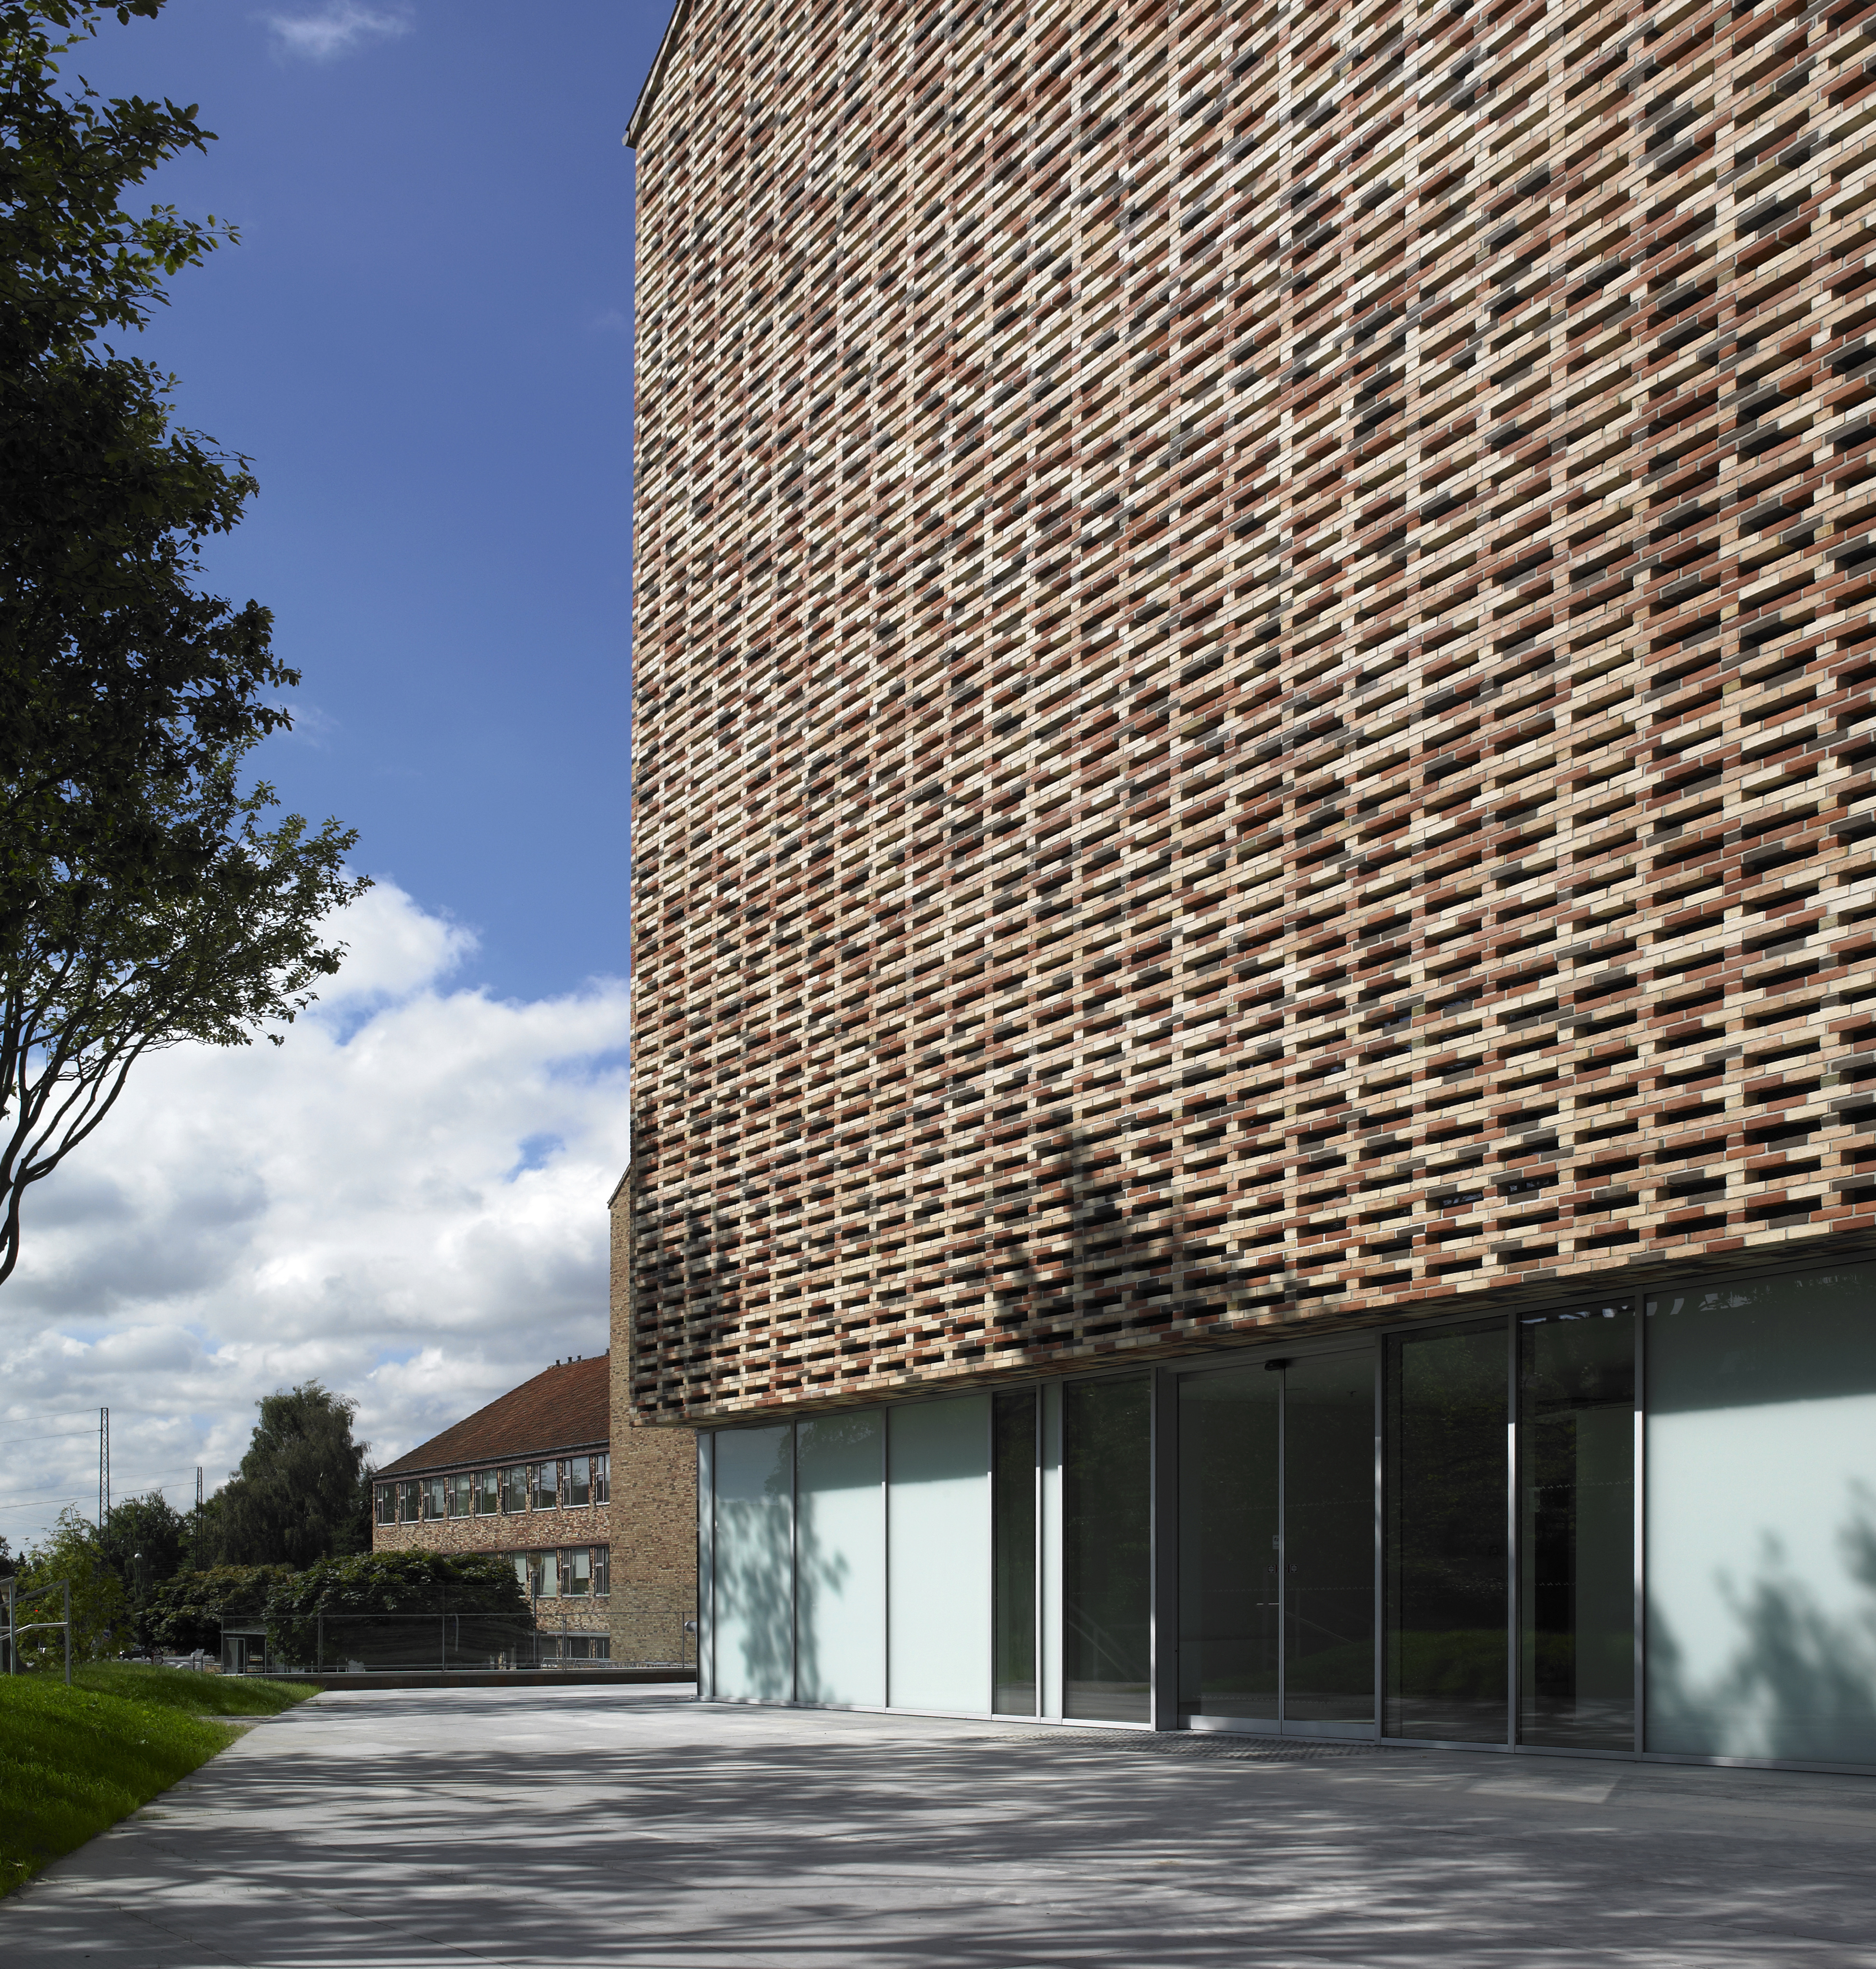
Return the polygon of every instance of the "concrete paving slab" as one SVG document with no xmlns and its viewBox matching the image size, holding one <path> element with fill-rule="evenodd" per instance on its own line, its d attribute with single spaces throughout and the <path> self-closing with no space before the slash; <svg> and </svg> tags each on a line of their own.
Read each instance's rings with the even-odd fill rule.
<svg viewBox="0 0 1876 1969">
<path fill-rule="evenodd" d="M 0 1906 L 0 1961 L 8 1969 L 463 1969 L 463 1965 L 618 1965 L 625 1969 L 1054 1969 L 1071 1964 L 1291 1969 L 1549 1969 L 1597 1964 L 1639 1969 L 1876 1969 L 1876 1779 L 1330 1747 L 1309 1749 L 939 1721 L 697 1706 L 685 1691 L 575 1688 L 329 1693 L 256 1727 L 206 1769 Z"/>
</svg>

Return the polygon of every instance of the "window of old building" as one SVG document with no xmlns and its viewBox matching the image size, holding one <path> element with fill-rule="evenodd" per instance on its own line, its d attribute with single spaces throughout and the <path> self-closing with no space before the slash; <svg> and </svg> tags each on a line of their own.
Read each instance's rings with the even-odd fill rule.
<svg viewBox="0 0 1876 1969">
<path fill-rule="evenodd" d="M 382 1484 L 376 1487 L 376 1521 L 381 1525 L 396 1522 L 396 1488 L 391 1484 Z"/>
<path fill-rule="evenodd" d="M 517 1465 L 507 1468 L 499 1472 L 501 1511 L 510 1513 L 523 1512 L 527 1509 L 528 1474 L 526 1466 Z"/>
<path fill-rule="evenodd" d="M 596 1596 L 608 1596 L 610 1591 L 610 1549 L 604 1545 L 591 1547 L 591 1562 L 592 1592 Z"/>
<path fill-rule="evenodd" d="M 602 1453 L 592 1458 L 592 1483 L 591 1500 L 596 1505 L 610 1502 L 610 1459 L 608 1453 Z"/>
<path fill-rule="evenodd" d="M 565 1504 L 569 1508 L 584 1507 L 592 1502 L 592 1458 L 585 1455 L 566 1459 L 563 1465 L 563 1488 Z"/>
<path fill-rule="evenodd" d="M 417 1481 L 407 1481 L 397 1484 L 397 1513 L 398 1522 L 417 1523 L 422 1516 L 422 1486 Z"/>
<path fill-rule="evenodd" d="M 528 1466 L 530 1508 L 536 1510 L 550 1510 L 558 1508 L 558 1465 L 554 1461 L 546 1461 Z"/>
<path fill-rule="evenodd" d="M 491 1468 L 476 1474 L 475 1493 L 475 1510 L 478 1514 L 495 1514 L 502 1509 L 501 1481 L 502 1473 Z"/>
<path fill-rule="evenodd" d="M 592 1591 L 592 1549 L 588 1546 L 567 1549 L 560 1554 L 562 1591 L 569 1597 L 588 1597 Z"/>
<path fill-rule="evenodd" d="M 429 1479 L 425 1486 L 423 1516 L 430 1520 L 440 1520 L 446 1515 L 447 1480 L 440 1477 Z"/>
<path fill-rule="evenodd" d="M 447 1480 L 448 1514 L 452 1516 L 465 1516 L 471 1514 L 476 1481 L 474 1473 L 462 1472 Z"/>
</svg>

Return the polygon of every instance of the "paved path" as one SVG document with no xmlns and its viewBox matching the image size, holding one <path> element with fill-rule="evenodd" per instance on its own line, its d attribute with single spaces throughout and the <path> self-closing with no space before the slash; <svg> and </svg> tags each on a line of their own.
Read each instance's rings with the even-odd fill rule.
<svg viewBox="0 0 1876 1969">
<path fill-rule="evenodd" d="M 1087 1964 L 1196 1969 L 1236 1964 L 1479 1969 L 1617 1964 L 1625 1969 L 1876 1969 L 1876 1780 L 1395 1751 L 1220 1757 L 1204 1738 L 1152 1750 L 1099 1737 L 942 1721 L 698 1708 L 680 1692 L 578 1688 L 327 1695 L 258 1728 L 194 1777 L 0 1906 L 0 1962 L 8 1969 L 161 1969 L 631 1965 L 631 1969 L 1034 1969 Z"/>
</svg>

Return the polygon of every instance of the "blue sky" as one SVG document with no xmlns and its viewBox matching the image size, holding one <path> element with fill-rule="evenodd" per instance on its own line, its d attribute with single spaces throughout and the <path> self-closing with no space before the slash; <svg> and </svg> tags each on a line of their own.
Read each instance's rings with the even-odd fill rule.
<svg viewBox="0 0 1876 1969">
<path fill-rule="evenodd" d="M 215 585 L 276 610 L 278 650 L 303 671 L 296 735 L 268 748 L 262 765 L 290 807 L 359 828 L 358 866 L 396 881 L 416 903 L 480 933 L 469 973 L 499 994 L 531 999 L 627 970 L 626 863 L 629 648 L 631 157 L 620 138 L 666 16 L 664 0 L 566 0 L 527 8 L 487 0 L 172 0 L 155 22 L 112 21 L 72 63 L 102 89 L 196 101 L 219 142 L 164 170 L 154 195 L 238 225 L 242 241 L 178 281 L 144 347 L 178 376 L 180 418 L 254 459 L 262 491 L 242 529 L 212 553 Z"/>
<path fill-rule="evenodd" d="M 607 1345 L 608 1202 L 629 1154 L 627 868 L 632 159 L 620 140 L 665 20 L 664 1 L 571 0 L 531 8 L 487 0 L 172 0 L 156 21 L 114 22 L 70 63 L 102 89 L 196 101 L 219 142 L 167 169 L 150 195 L 238 225 L 243 240 L 180 280 L 142 348 L 179 377 L 179 416 L 254 459 L 263 489 L 247 523 L 212 553 L 215 586 L 275 609 L 280 653 L 303 670 L 298 733 L 265 748 L 262 765 L 291 807 L 360 829 L 357 865 L 383 883 L 345 921 L 352 957 L 282 1049 L 183 1047 L 142 1064 L 108 1126 L 28 1199 L 21 1267 L 0 1295 L 0 1437 L 44 1444 L 29 1474 L 0 1485 L 0 1537 L 37 1540 L 63 1505 L 93 1507 L 96 1412 L 111 1408 L 117 1494 L 157 1488 L 186 1503 L 199 1463 L 212 1490 L 241 1455 L 262 1394 L 315 1377 L 355 1398 L 375 1458 L 391 1458 L 565 1355 Z"/>
</svg>

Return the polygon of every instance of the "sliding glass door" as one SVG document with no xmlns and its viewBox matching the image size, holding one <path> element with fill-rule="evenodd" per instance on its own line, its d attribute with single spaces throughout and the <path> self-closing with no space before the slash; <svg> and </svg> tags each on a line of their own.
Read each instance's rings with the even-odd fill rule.
<svg viewBox="0 0 1876 1969">
<path fill-rule="evenodd" d="M 1186 1376 L 1179 1383 L 1179 1708 L 1187 1721 L 1299 1734 L 1371 1734 L 1375 1721 L 1375 1452 L 1373 1351 L 1366 1348 Z"/>
</svg>

